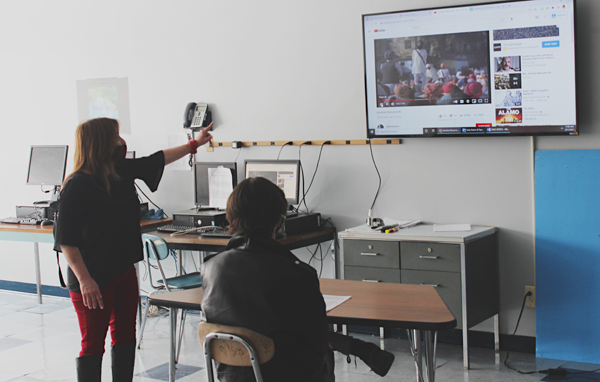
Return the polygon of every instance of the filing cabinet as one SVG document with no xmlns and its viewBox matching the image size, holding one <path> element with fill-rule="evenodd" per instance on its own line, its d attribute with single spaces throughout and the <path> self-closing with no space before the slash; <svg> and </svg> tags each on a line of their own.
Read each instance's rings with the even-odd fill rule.
<svg viewBox="0 0 600 382">
<path fill-rule="evenodd" d="M 463 329 L 463 353 L 465 360 L 465 368 L 468 368 L 468 329 L 490 318 L 494 317 L 494 329 L 497 348 L 499 341 L 499 282 L 497 232 L 494 227 L 473 227 L 472 232 L 434 233 L 431 225 L 422 225 L 408 230 L 402 230 L 396 235 L 367 233 L 363 234 L 347 231 L 339 234 L 341 245 L 340 273 L 344 279 L 372 282 L 387 282 L 429 285 L 435 287 L 440 296 L 457 320 L 457 328 Z"/>
</svg>

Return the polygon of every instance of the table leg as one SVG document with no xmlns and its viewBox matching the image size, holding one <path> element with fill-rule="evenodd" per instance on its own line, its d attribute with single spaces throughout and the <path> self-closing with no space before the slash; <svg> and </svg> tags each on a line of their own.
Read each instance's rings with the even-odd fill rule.
<svg viewBox="0 0 600 382">
<path fill-rule="evenodd" d="M 469 370 L 470 366 L 469 354 L 468 343 L 468 330 L 466 322 L 464 322 L 463 325 L 462 333 L 463 339 L 463 365 L 465 370 Z M 465 321 L 467 320 L 462 319 Z"/>
<path fill-rule="evenodd" d="M 424 381 L 423 372 L 423 353 L 421 337 L 421 331 L 419 330 L 414 330 L 414 341 L 416 348 L 416 354 L 417 366 L 416 364 L 417 370 L 417 381 Z"/>
<path fill-rule="evenodd" d="M 427 382 L 434 382 L 435 378 L 435 367 L 436 369 L 435 358 L 434 341 L 431 331 L 425 331 L 425 350 L 427 373 Z"/>
<path fill-rule="evenodd" d="M 36 274 L 36 283 L 37 295 L 38 303 L 42 305 L 42 297 L 41 276 L 40 268 L 39 251 L 39 244 L 36 242 L 33 243 L 34 249 L 34 258 Z"/>
<path fill-rule="evenodd" d="M 495 352 L 495 362 L 498 366 L 500 363 L 500 338 L 499 319 L 499 315 L 497 314 L 495 315 L 494 316 L 494 336 L 495 342 L 494 346 Z"/>
<path fill-rule="evenodd" d="M 169 382 L 175 382 L 176 366 L 176 337 L 177 312 L 177 308 L 169 307 L 170 323 L 170 332 L 169 337 L 170 337 L 169 360 Z"/>
</svg>

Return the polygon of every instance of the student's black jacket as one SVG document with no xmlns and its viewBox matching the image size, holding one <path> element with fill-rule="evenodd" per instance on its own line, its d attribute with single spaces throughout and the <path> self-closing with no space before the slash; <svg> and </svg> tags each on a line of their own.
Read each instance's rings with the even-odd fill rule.
<svg viewBox="0 0 600 382">
<path fill-rule="evenodd" d="M 275 341 L 275 357 L 261 367 L 265 382 L 275 381 L 300 382 L 320 381 L 325 372 L 325 360 L 328 350 L 328 328 L 324 301 L 319 286 L 319 281 L 315 270 L 300 260 L 271 237 L 237 235 L 230 240 L 226 251 L 208 258 L 201 267 L 204 295 L 201 307 L 206 321 L 223 325 L 244 327 L 269 337 Z M 223 382 L 254 381 L 250 368 L 233 367 L 218 365 L 219 380 Z"/>
</svg>

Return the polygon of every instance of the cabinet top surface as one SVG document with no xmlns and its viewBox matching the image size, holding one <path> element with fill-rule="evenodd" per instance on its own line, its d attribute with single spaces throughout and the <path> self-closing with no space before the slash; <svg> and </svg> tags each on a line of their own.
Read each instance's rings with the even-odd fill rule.
<svg viewBox="0 0 600 382">
<path fill-rule="evenodd" d="M 394 241 L 431 241 L 442 242 L 463 243 L 493 234 L 497 231 L 496 227 L 488 226 L 471 226 L 471 231 L 453 232 L 434 232 L 433 228 L 433 224 L 423 224 L 413 227 L 404 229 L 388 234 L 372 231 L 366 224 L 356 227 L 347 229 L 343 232 L 339 232 L 338 236 L 343 239 L 377 240 Z"/>
</svg>

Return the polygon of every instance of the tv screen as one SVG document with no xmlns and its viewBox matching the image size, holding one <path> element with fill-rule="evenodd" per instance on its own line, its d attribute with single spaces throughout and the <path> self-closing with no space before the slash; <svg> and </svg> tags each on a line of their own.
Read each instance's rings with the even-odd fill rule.
<svg viewBox="0 0 600 382">
<path fill-rule="evenodd" d="M 576 104 L 575 17 L 575 0 L 521 0 L 513 1 L 363 15 L 363 30 L 367 124 L 367 138 L 544 135 L 578 135 Z"/>
</svg>

